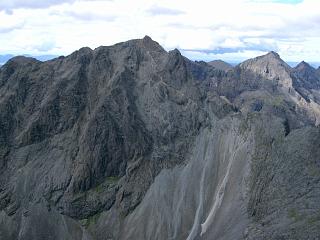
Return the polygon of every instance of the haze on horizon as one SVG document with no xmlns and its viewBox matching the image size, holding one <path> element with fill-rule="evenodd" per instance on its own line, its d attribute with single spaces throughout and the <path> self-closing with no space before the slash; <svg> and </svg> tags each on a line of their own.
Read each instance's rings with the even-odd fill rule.
<svg viewBox="0 0 320 240">
<path fill-rule="evenodd" d="M 320 10 L 320 1 L 316 0 L 237 0 L 211 1 L 207 0 L 191 1 L 178 0 L 174 1 L 136 0 L 138 1 L 120 0 L 48 0 L 43 1 L 33 0 L 26 1 L 18 0 L 1 0 L 0 5 L 0 55 L 11 54 L 16 55 L 27 54 L 35 56 L 40 55 L 66 55 L 84 46 L 95 48 L 102 45 L 111 45 L 119 42 L 142 37 L 148 35 L 158 42 L 167 50 L 177 48 L 190 59 L 207 61 L 215 59 L 222 59 L 229 62 L 239 62 L 245 59 L 261 55 L 272 50 L 278 52 L 285 61 L 292 62 L 298 62 L 302 60 L 309 62 L 320 62 Z"/>
</svg>

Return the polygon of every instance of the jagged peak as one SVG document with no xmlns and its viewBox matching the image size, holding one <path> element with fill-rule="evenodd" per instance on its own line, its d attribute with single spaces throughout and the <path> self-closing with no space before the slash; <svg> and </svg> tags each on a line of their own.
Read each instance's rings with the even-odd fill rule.
<svg viewBox="0 0 320 240">
<path fill-rule="evenodd" d="M 154 51 L 165 51 L 159 43 L 153 40 L 150 36 L 146 35 L 142 40 L 142 42 L 144 46 L 145 47 L 149 50 Z"/>
<path fill-rule="evenodd" d="M 284 65 L 289 68 L 290 68 L 280 56 L 277 52 L 273 51 L 271 51 L 266 54 L 261 56 L 259 56 L 253 59 L 263 59 L 264 62 L 270 63 L 272 62 L 276 64 Z"/>
<path fill-rule="evenodd" d="M 279 54 L 278 53 L 274 51 L 271 51 L 269 52 L 265 55 L 263 56 L 270 57 L 274 57 L 280 59 L 281 59 Z"/>
<path fill-rule="evenodd" d="M 153 39 L 149 36 L 147 35 L 146 34 L 142 40 L 145 42 L 154 42 L 154 40 L 151 40 Z"/>
<path fill-rule="evenodd" d="M 174 55 L 181 55 L 181 52 L 176 48 L 168 52 L 171 54 Z"/>
<path fill-rule="evenodd" d="M 257 66 L 265 67 L 267 65 L 271 65 L 276 66 L 276 65 L 284 67 L 287 70 L 291 69 L 291 68 L 286 62 L 282 60 L 279 54 L 273 51 L 271 51 L 267 53 L 267 54 L 250 59 L 247 60 L 240 64 L 240 67 L 246 67 L 253 64 Z"/>
<path fill-rule="evenodd" d="M 315 70 L 310 64 L 304 61 L 302 61 L 294 68 L 297 69 L 301 70 L 304 69 L 310 69 Z"/>
<path fill-rule="evenodd" d="M 262 76 L 266 79 L 272 80 L 276 80 L 282 84 L 282 86 L 288 87 L 286 88 L 292 87 L 292 79 L 290 75 L 292 70 L 290 66 L 280 58 L 279 54 L 273 51 L 270 52 L 264 55 L 256 57 L 257 58 L 250 59 L 244 62 L 239 65 L 240 68 L 246 70 L 253 72 Z"/>
</svg>

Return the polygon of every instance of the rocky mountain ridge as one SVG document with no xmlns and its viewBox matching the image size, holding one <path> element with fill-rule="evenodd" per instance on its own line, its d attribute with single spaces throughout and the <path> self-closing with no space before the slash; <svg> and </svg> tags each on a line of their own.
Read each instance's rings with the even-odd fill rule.
<svg viewBox="0 0 320 240">
<path fill-rule="evenodd" d="M 167 52 L 148 36 L 142 39 L 132 40 L 111 46 L 94 49 L 82 48 L 69 56 L 41 62 L 31 58 L 15 57 L 0 68 L 0 239 L 201 239 L 316 239 L 319 235 L 319 213 L 320 147 L 318 78 L 314 77 L 315 72 L 305 64 L 292 69 L 274 52 L 246 61 L 227 71 L 215 68 L 204 62 L 193 62 L 182 56 L 178 50 Z"/>
</svg>

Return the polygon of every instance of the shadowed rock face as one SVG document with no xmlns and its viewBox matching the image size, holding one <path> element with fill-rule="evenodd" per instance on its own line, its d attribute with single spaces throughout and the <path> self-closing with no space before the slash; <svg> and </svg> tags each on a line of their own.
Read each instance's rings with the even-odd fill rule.
<svg viewBox="0 0 320 240">
<path fill-rule="evenodd" d="M 274 52 L 245 62 L 226 72 L 203 62 L 193 62 L 182 56 L 178 50 L 167 52 L 157 43 L 147 36 L 142 39 L 134 40 L 96 49 L 82 48 L 69 56 L 43 62 L 31 58 L 17 57 L 0 67 L 0 239 L 201 239 L 313 239 L 319 235 L 319 228 L 320 132 L 318 127 L 319 91 L 312 81 L 314 72 L 302 66 L 292 69 Z"/>
<path fill-rule="evenodd" d="M 294 69 L 294 73 L 295 73 L 298 79 L 297 85 L 302 88 L 309 89 L 320 89 L 320 76 L 316 69 L 311 66 L 307 63 L 303 61 L 301 63 L 297 65 Z"/>
</svg>

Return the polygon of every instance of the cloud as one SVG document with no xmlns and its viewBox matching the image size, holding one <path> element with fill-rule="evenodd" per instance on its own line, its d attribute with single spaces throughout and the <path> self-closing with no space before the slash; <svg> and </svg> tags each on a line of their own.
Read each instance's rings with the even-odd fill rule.
<svg viewBox="0 0 320 240">
<path fill-rule="evenodd" d="M 41 44 L 36 44 L 32 47 L 35 49 L 40 52 L 47 52 L 55 48 L 56 44 L 54 40 L 52 39 L 48 39 L 50 40 L 44 40 L 39 43 Z"/>
<path fill-rule="evenodd" d="M 13 31 L 16 30 L 22 29 L 25 25 L 25 20 L 21 19 L 14 18 L 11 16 L 7 14 L 4 14 L 0 12 L 0 34 L 5 34 Z"/>
<path fill-rule="evenodd" d="M 18 29 L 22 28 L 23 24 L 17 24 L 19 25 L 0 26 L 0 34 L 4 34 Z"/>
<path fill-rule="evenodd" d="M 239 62 L 244 60 L 244 59 L 260 55 L 270 51 L 279 51 L 277 44 L 272 42 L 261 41 L 260 39 L 256 39 L 248 41 L 248 39 L 239 39 L 239 41 L 232 41 L 234 40 L 228 41 L 228 39 L 224 42 L 229 44 L 229 46 L 223 47 L 218 47 L 211 49 L 180 49 L 183 54 L 192 59 L 197 60 L 203 60 L 222 59 L 227 60 L 230 62 Z"/>
<path fill-rule="evenodd" d="M 105 13 L 101 13 L 93 12 L 85 10 L 78 11 L 72 10 L 67 10 L 63 11 L 54 11 L 50 14 L 60 16 L 69 17 L 82 21 L 106 21 L 111 22 L 115 20 L 116 18 L 117 17 L 113 15 L 109 15 Z"/>
<path fill-rule="evenodd" d="M 9 13 L 13 13 L 11 11 L 12 9 L 23 8 L 44 8 L 54 5 L 56 5 L 70 2 L 74 2 L 76 0 L 45 0 L 41 1 L 37 0 L 30 0 L 26 1 L 22 0 L 2 0 L 0 3 L 0 10 L 6 10 L 8 14 Z"/>
<path fill-rule="evenodd" d="M 161 15 L 178 15 L 186 13 L 180 10 L 174 9 L 163 7 L 156 5 L 154 5 L 148 9 L 147 10 L 148 13 L 154 16 Z"/>
<path fill-rule="evenodd" d="M 0 3 L 0 10 L 4 10 L 8 14 L 12 14 L 12 10 L 15 9 L 19 9 L 23 8 L 30 9 L 36 9 L 45 8 L 56 5 L 68 3 L 73 3 L 77 1 L 86 1 L 90 2 L 99 1 L 113 1 L 111 0 L 1 0 Z"/>
<path fill-rule="evenodd" d="M 233 58 L 237 59 L 251 57 L 273 50 L 278 51 L 285 60 L 292 61 L 298 61 L 302 59 L 313 62 L 318 62 L 320 57 L 320 30 L 319 26 L 320 18 L 320 0 L 309 0 L 290 2 L 283 0 L 226 0 L 222 1 L 212 0 L 187 1 L 181 0 L 137 0 L 133 1 L 127 0 L 116 1 L 102 0 L 56 0 L 46 1 L 32 0 L 28 1 L 16 0 L 0 0 L 0 9 L 7 9 L 7 13 L 0 10 L 0 54 L 9 53 L 15 54 L 22 53 L 37 55 L 45 54 L 60 55 L 66 55 L 79 48 L 85 46 L 93 48 L 103 45 L 110 45 L 119 42 L 148 35 L 158 42 L 168 50 L 175 48 L 182 49 L 184 54 L 193 59 Z"/>
</svg>

